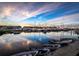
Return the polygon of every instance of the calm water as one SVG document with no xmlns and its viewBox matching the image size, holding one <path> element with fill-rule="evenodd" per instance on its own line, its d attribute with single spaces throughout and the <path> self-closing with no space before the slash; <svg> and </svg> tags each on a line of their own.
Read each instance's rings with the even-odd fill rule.
<svg viewBox="0 0 79 59">
<path fill-rule="evenodd" d="M 40 44 L 38 43 L 42 44 L 40 43 L 45 44 L 47 44 L 49 40 L 60 40 L 60 38 L 78 38 L 78 35 L 73 32 L 74 31 L 70 31 L 68 32 L 50 32 L 46 33 L 38 32 L 31 32 L 29 33 L 25 32 L 27 33 L 23 32 L 19 34 L 12 34 L 14 33 L 10 34 L 4 34 L 0 36 L 0 55 L 10 55 L 16 53 L 17 51 L 20 52 L 25 51 L 27 46 L 27 48 L 30 47 L 32 46 L 30 45 L 37 46 Z"/>
<path fill-rule="evenodd" d="M 69 32 L 50 32 L 46 33 L 38 32 L 34 32 L 26 33 L 28 32 L 23 32 L 19 34 L 5 34 L 0 36 L 0 43 L 10 43 L 15 42 L 28 41 L 40 43 L 48 43 L 49 40 L 60 40 L 60 38 L 66 38 L 64 37 L 69 38 L 77 38 L 79 36 L 72 31 L 67 31 Z"/>
</svg>

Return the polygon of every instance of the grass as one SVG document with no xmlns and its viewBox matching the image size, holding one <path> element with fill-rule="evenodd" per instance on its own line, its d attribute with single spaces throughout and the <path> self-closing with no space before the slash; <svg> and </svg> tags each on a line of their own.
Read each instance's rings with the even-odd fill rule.
<svg viewBox="0 0 79 59">
<path fill-rule="evenodd" d="M 0 30 L 0 35 L 8 33 L 12 33 L 12 31 L 8 30 Z"/>
</svg>

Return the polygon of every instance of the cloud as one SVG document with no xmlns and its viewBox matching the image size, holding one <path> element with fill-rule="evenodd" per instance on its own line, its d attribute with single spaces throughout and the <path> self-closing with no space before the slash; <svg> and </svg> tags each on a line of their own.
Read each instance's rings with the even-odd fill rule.
<svg viewBox="0 0 79 59">
<path fill-rule="evenodd" d="M 63 16 L 52 19 L 47 21 L 48 24 L 51 25 L 56 25 L 69 24 L 74 24 L 79 23 L 79 13 L 75 13 L 77 14 L 74 14 Z"/>
<path fill-rule="evenodd" d="M 57 19 L 62 19 L 64 17 L 66 19 L 66 16 L 68 20 L 68 18 L 72 19 L 70 18 L 72 17 L 70 15 L 75 13 L 79 13 L 79 7 L 78 9 L 79 5 L 78 4 L 70 3 L 64 4 L 66 3 L 54 3 L 56 2 L 52 3 L 54 2 L 48 3 L 44 3 L 38 2 L 40 3 L 35 3 L 29 2 L 31 3 L 0 3 L 0 24 L 4 25 L 2 24 L 8 25 L 6 24 L 11 25 L 23 25 L 21 24 L 26 25 L 28 25 L 32 23 L 35 24 L 33 22 L 34 20 L 39 22 L 36 22 L 38 23 L 42 22 L 40 23 L 45 23 L 43 22 L 48 20 L 52 19 L 50 20 Z M 62 20 L 62 22 L 58 20 L 59 21 L 52 21 L 54 25 L 55 24 L 58 23 L 56 24 L 64 23 L 71 23 L 69 22 L 68 22 L 69 20 L 68 21 L 66 20 Z M 25 20 L 31 20 L 29 21 L 23 21 Z M 47 23 L 48 25 L 50 21 L 48 21 Z M 76 16 L 75 16 L 73 17 L 78 17 Z M 75 22 L 74 19 L 73 22 Z M 67 16 L 70 16 L 70 17 L 69 17 Z M 35 20 L 34 18 L 35 16 Z M 50 24 L 52 24 L 51 22 Z"/>
<path fill-rule="evenodd" d="M 43 5 L 42 7 L 35 11 L 30 14 L 32 16 L 30 17 L 37 15 L 50 11 L 56 10 L 61 4 L 62 3 L 49 3 L 51 4 Z"/>
<path fill-rule="evenodd" d="M 12 14 L 15 10 L 16 9 L 9 6 L 6 7 L 5 6 L 2 10 L 2 15 L 5 16 L 11 16 Z"/>
</svg>

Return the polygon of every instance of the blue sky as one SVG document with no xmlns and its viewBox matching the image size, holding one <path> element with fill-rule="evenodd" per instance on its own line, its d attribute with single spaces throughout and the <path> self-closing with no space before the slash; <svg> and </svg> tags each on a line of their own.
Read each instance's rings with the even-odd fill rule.
<svg viewBox="0 0 79 59">
<path fill-rule="evenodd" d="M 79 23 L 79 16 L 78 18 L 79 14 L 79 3 L 77 2 L 70 2 L 72 3 L 64 2 L 56 2 L 58 3 L 52 2 L 47 3 L 49 2 L 35 2 L 37 3 L 33 2 L 28 2 L 26 3 L 20 2 L 18 3 L 0 3 L 0 24 L 3 25 L 19 25 L 23 26 L 36 25 L 40 25 L 38 24 L 45 25 L 46 24 L 52 26 L 52 25 L 63 24 L 61 23 L 66 24 L 74 24 L 72 23 L 77 24 Z"/>
<path fill-rule="evenodd" d="M 51 19 L 59 17 L 73 14 L 78 13 L 79 13 L 79 3 L 61 3 L 61 4 L 56 10 L 52 11 L 52 10 L 44 13 L 39 14 L 35 16 L 29 18 L 27 19 L 31 19 L 29 21 L 34 20 L 36 21 L 36 19 L 39 19 L 40 17 L 45 20 L 40 20 L 42 21 L 46 20 L 46 21 Z M 26 20 L 24 21 L 28 21 L 29 20 L 24 19 Z M 53 7 L 51 8 L 53 9 Z"/>
</svg>

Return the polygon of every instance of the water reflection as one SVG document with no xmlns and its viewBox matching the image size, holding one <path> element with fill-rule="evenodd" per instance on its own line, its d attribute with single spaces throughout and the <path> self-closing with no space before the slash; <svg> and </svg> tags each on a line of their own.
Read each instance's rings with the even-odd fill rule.
<svg viewBox="0 0 79 59">
<path fill-rule="evenodd" d="M 21 32 L 23 33 L 19 34 L 26 38 L 33 41 L 41 43 L 47 43 L 49 38 L 46 36 L 47 35 L 41 32 L 40 33 L 36 32 L 28 33 Z"/>
<path fill-rule="evenodd" d="M 5 34 L 0 36 L 0 53 L 2 50 L 6 51 L 4 50 L 8 51 L 7 50 L 11 51 L 9 50 L 13 51 L 16 50 L 14 51 L 19 50 L 20 50 L 20 48 L 26 49 L 24 48 L 31 46 L 36 46 L 40 44 L 48 44 L 48 41 L 51 40 L 60 40 L 60 38 L 79 38 L 77 37 L 79 36 L 72 31 L 64 32 L 60 31 L 62 32 L 50 32 L 46 33 L 38 32 L 32 32 L 26 33 L 28 32 L 23 32 L 19 34 Z"/>
<path fill-rule="evenodd" d="M 62 32 L 50 32 L 46 33 L 38 32 L 32 32 L 26 33 L 28 32 L 23 32 L 19 34 L 5 34 L 1 36 L 0 37 L 0 43 L 7 43 L 18 42 L 27 41 L 29 44 L 30 41 L 34 42 L 43 43 L 49 43 L 47 42 L 51 39 L 60 40 L 60 38 L 65 38 L 63 37 L 70 38 L 74 38 L 72 37 L 77 38 L 75 37 L 79 36 L 72 31 L 65 32 L 61 31 Z"/>
</svg>

